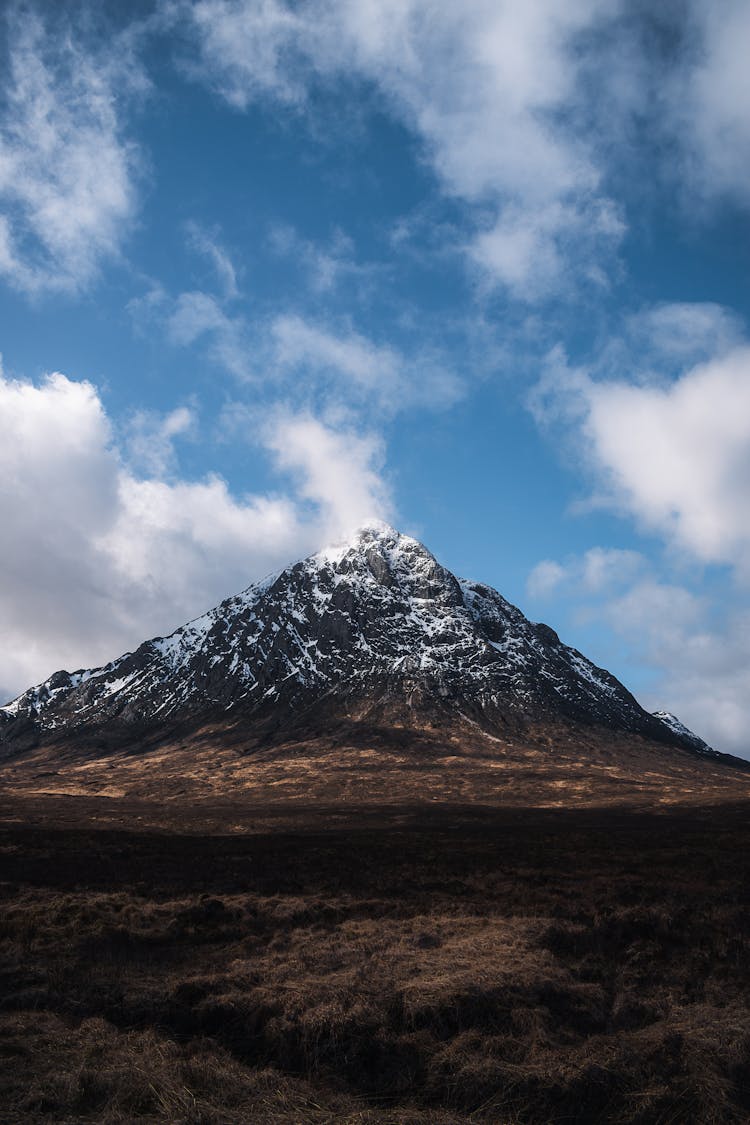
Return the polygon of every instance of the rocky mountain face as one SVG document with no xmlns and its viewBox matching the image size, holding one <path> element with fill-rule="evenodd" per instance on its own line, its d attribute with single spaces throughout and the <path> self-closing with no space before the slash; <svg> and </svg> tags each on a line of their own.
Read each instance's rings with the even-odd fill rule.
<svg viewBox="0 0 750 1125">
<path fill-rule="evenodd" d="M 289 724 L 346 716 L 403 726 L 439 726 L 446 723 L 471 723 L 489 732 L 517 730 L 525 724 L 561 720 L 636 733 L 653 740 L 705 754 L 714 753 L 671 714 L 648 714 L 615 678 L 560 641 L 551 627 L 533 623 L 491 587 L 454 577 L 419 542 L 381 523 L 362 527 L 349 541 L 325 550 L 253 585 L 166 637 L 155 638 L 101 668 L 72 672 L 60 671 L 0 709 L 0 740 L 11 753 L 13 746 L 63 734 L 108 729 L 152 730 L 164 724 L 211 722 L 222 716 L 250 724 L 263 720 Z"/>
</svg>

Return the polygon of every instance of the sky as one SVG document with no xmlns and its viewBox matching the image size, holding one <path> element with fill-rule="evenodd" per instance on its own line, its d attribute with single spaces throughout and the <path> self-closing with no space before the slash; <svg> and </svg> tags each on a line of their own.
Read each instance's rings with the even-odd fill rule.
<svg viewBox="0 0 750 1125">
<path fill-rule="evenodd" d="M 624 681 L 646 708 L 670 710 L 718 749 L 750 757 L 750 8 L 744 0 L 668 0 L 655 7 L 637 0 L 462 0 L 134 0 L 130 1 L 0 4 L 0 696 L 8 699 L 57 670 L 99 665 L 375 517 L 417 536 L 455 573 L 488 583 Z"/>
</svg>

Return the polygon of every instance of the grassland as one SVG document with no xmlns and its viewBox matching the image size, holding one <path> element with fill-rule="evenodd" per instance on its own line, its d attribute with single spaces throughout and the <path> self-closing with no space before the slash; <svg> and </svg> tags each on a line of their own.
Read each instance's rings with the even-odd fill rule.
<svg viewBox="0 0 750 1125">
<path fill-rule="evenodd" d="M 3 1122 L 372 1122 L 628 1123 L 745 1122 L 750 1118 L 750 808 L 743 803 L 642 812 L 626 808 L 522 810 L 444 804 L 432 806 L 174 805 L 160 823 L 159 806 L 101 798 L 14 798 L 0 803 L 0 1117 Z"/>
</svg>

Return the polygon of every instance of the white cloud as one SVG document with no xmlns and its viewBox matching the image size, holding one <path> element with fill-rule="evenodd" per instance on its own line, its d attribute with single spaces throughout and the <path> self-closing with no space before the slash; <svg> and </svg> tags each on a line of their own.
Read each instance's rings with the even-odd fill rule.
<svg viewBox="0 0 750 1125">
<path fill-rule="evenodd" d="M 677 714 L 687 725 L 717 749 L 750 759 L 750 612 L 741 606 L 727 606 L 719 615 L 707 597 L 697 595 L 685 588 L 646 577 L 597 610 L 598 619 L 607 623 L 628 642 L 635 657 L 659 670 L 658 683 L 643 694 L 642 703 L 650 710 L 665 709 Z"/>
<path fill-rule="evenodd" d="M 723 354 L 741 343 L 742 325 L 736 313 L 720 305 L 708 302 L 665 302 L 644 309 L 631 317 L 627 325 L 631 351 L 637 356 L 642 356 L 646 350 L 661 362 L 670 361 L 683 365 L 701 362 Z"/>
<path fill-rule="evenodd" d="M 9 62 L 0 121 L 0 274 L 13 286 L 30 294 L 48 290 L 76 291 L 96 277 L 102 260 L 116 256 L 135 212 L 135 183 L 138 164 L 136 149 L 122 134 L 122 103 L 129 94 L 145 88 L 145 79 L 125 40 L 105 55 L 94 56 L 67 28 L 48 27 L 26 6 L 13 8 L 8 15 Z"/>
<path fill-rule="evenodd" d="M 750 182 L 747 172 L 750 162 L 750 73 L 747 66 L 747 52 L 750 41 L 750 9 L 744 0 L 717 0 L 710 4 L 692 0 L 689 9 L 693 22 L 691 30 L 697 39 L 686 63 L 677 74 L 671 93 L 671 112 L 675 130 L 679 132 L 687 153 L 685 170 L 693 187 L 710 196 L 732 196 L 746 206 L 750 201 Z"/>
<path fill-rule="evenodd" d="M 0 525 L 3 529 L 3 550 L 0 554 L 0 628 L 4 641 L 0 659 L 0 693 L 8 698 L 62 666 L 71 669 L 106 661 L 149 636 L 172 629 L 263 574 L 317 547 L 347 525 L 387 511 L 389 498 L 378 474 L 382 450 L 376 438 L 338 430 L 309 416 L 278 415 L 263 437 L 280 471 L 293 475 L 297 487 L 287 494 L 234 496 L 222 479 L 214 475 L 198 481 L 137 477 L 128 467 L 114 440 L 112 427 L 95 387 L 54 373 L 41 386 L 0 376 L 0 409 L 4 437 L 0 447 Z M 163 443 L 190 425 L 187 411 L 179 409 L 162 420 L 155 439 L 154 468 L 163 458 Z"/>
<path fill-rule="evenodd" d="M 539 0 L 520 6 L 508 0 L 473 0 L 458 7 L 427 0 L 394 0 L 379 4 L 321 0 L 299 7 L 272 0 L 200 0 L 188 8 L 200 47 L 203 76 L 233 105 L 243 109 L 254 99 L 267 96 L 302 107 L 312 83 L 352 76 L 376 86 L 389 105 L 416 133 L 444 191 L 482 209 L 482 232 L 465 244 L 468 255 L 483 271 L 521 297 L 535 297 L 560 285 L 563 258 L 569 282 L 577 261 L 579 274 L 593 275 L 600 242 L 610 248 L 622 234 L 622 225 L 600 188 L 601 175 L 592 146 L 575 123 L 584 34 L 618 11 L 617 0 L 575 0 L 562 6 L 552 0 Z"/>
<path fill-rule="evenodd" d="M 305 98 L 304 76 L 295 74 L 295 68 L 289 65 L 297 36 L 303 37 L 307 29 L 305 18 L 275 0 L 260 0 L 256 3 L 238 3 L 233 0 L 198 0 L 189 7 L 189 15 L 201 40 L 205 75 L 228 102 L 238 109 L 245 109 L 254 98 L 271 91 L 275 97 L 285 102 L 299 102 Z M 179 4 L 176 10 L 182 15 Z"/>
<path fill-rule="evenodd" d="M 733 564 L 741 575 L 750 579 L 750 346 L 733 347 L 711 361 L 693 366 L 673 381 L 634 383 L 618 379 L 596 381 L 586 371 L 567 368 L 559 352 L 553 356 L 547 375 L 536 390 L 531 403 L 538 418 L 561 418 L 573 425 L 589 467 L 596 477 L 597 500 L 632 516 L 645 528 L 655 531 L 703 562 Z"/>
<path fill-rule="evenodd" d="M 542 560 L 533 568 L 528 577 L 526 585 L 529 596 L 535 599 L 546 597 L 554 593 L 567 578 L 566 568 L 553 560 Z"/>
<path fill-rule="evenodd" d="M 337 429 L 308 414 L 279 412 L 266 428 L 263 444 L 273 453 L 278 468 L 293 475 L 297 480 L 299 495 L 321 509 L 328 527 L 338 535 L 372 518 L 390 518 L 394 509 L 381 473 L 384 456 L 383 442 L 375 434 Z"/>
<path fill-rule="evenodd" d="M 588 415 L 584 425 L 596 458 L 609 477 L 618 502 L 649 526 L 673 537 L 704 561 L 734 563 L 750 569 L 750 348 L 740 348 L 718 360 L 693 368 L 667 389 L 614 383 L 591 385 L 588 396 Z"/>
<path fill-rule="evenodd" d="M 527 585 L 530 597 L 554 599 L 560 616 L 571 615 L 573 623 L 608 627 L 605 664 L 619 651 L 619 658 L 655 672 L 656 680 L 638 694 L 640 703 L 648 710 L 666 709 L 674 713 L 694 731 L 719 750 L 750 758 L 750 611 L 737 596 L 728 599 L 720 610 L 708 594 L 698 594 L 681 584 L 660 578 L 646 558 L 635 552 L 596 547 L 579 556 L 571 556 L 562 563 L 547 559 L 532 570 Z"/>
<path fill-rule="evenodd" d="M 527 580 L 527 590 L 531 598 L 540 599 L 573 591 L 586 594 L 599 594 L 632 579 L 644 566 L 645 560 L 639 552 L 626 549 L 595 547 L 578 556 L 572 556 L 562 564 L 554 560 L 543 560 L 532 569 Z"/>
<path fill-rule="evenodd" d="M 738 320 L 715 305 L 664 305 L 641 313 L 628 324 L 626 338 L 609 345 L 593 371 L 569 366 L 559 348 L 549 355 L 546 373 L 534 391 L 530 404 L 540 423 L 561 424 L 573 457 L 593 482 L 592 506 L 606 506 L 634 519 L 641 528 L 658 534 L 669 546 L 666 566 L 680 566 L 679 582 L 657 576 L 654 566 L 636 552 L 597 548 L 563 561 L 544 560 L 529 575 L 529 596 L 550 597 L 575 608 L 575 620 L 609 626 L 627 647 L 628 661 L 656 670 L 658 682 L 641 696 L 647 709 L 669 709 L 718 749 L 750 757 L 750 648 L 745 584 L 750 580 L 750 348 L 742 342 Z M 694 573 L 695 588 L 684 584 L 691 565 L 722 564 L 731 568 L 731 584 L 718 572 L 721 590 Z"/>
<path fill-rule="evenodd" d="M 139 471 L 162 477 L 175 469 L 177 465 L 175 438 L 188 435 L 195 432 L 197 421 L 196 411 L 187 406 L 180 406 L 163 416 L 153 411 L 140 410 L 134 413 L 127 425 L 127 452 L 129 462 Z"/>
<path fill-rule="evenodd" d="M 337 335 L 296 315 L 284 315 L 276 318 L 271 325 L 275 358 L 282 367 L 305 365 L 337 373 L 365 390 L 380 390 L 386 395 L 391 394 L 400 374 L 400 359 L 390 347 L 379 347 L 363 336 L 355 332 Z"/>
<path fill-rule="evenodd" d="M 131 301 L 128 307 L 137 326 L 155 322 L 166 327 L 168 341 L 185 348 L 204 341 L 211 362 L 241 381 L 303 403 L 321 394 L 329 406 L 359 408 L 365 405 L 389 415 L 418 406 L 441 409 L 456 403 L 465 393 L 465 382 L 445 366 L 440 357 L 425 349 L 409 352 L 378 343 L 353 328 L 348 321 L 334 326 L 324 321 L 290 312 L 253 322 L 241 312 L 227 313 L 222 300 L 204 291 L 189 291 L 172 298 L 157 285 L 142 297 Z"/>
<path fill-rule="evenodd" d="M 311 387 L 322 381 L 333 387 L 336 396 L 346 403 L 367 401 L 390 413 L 416 406 L 443 408 L 456 402 L 464 392 L 463 382 L 426 351 L 409 355 L 394 348 L 377 344 L 367 337 L 351 329 L 332 331 L 327 325 L 292 314 L 276 317 L 270 324 L 272 344 L 269 354 L 270 365 L 278 372 L 302 372 L 306 386 Z"/>
<path fill-rule="evenodd" d="M 750 34 L 750 14 L 745 0 L 690 1 L 647 13 L 619 0 L 531 0 L 521 5 L 508 0 L 469 0 L 457 6 L 430 0 L 312 0 L 303 6 L 278 0 L 199 0 L 183 8 L 198 44 L 200 61 L 194 70 L 233 106 L 244 110 L 253 100 L 273 98 L 293 108 L 309 110 L 314 85 L 352 79 L 377 90 L 388 106 L 413 131 L 444 192 L 477 209 L 476 226 L 463 245 L 470 260 L 489 278 L 524 300 L 565 292 L 580 278 L 606 285 L 624 229 L 622 214 L 612 201 L 612 186 L 625 166 L 666 181 L 694 206 L 696 194 L 750 200 L 750 81 L 745 56 Z"/>
<path fill-rule="evenodd" d="M 225 312 L 218 298 L 201 291 L 192 291 L 179 294 L 167 315 L 167 334 L 172 343 L 188 347 L 204 336 L 209 336 L 208 352 L 213 361 L 239 380 L 252 380 L 258 374 L 253 359 L 254 352 L 245 318 L 238 314 L 231 316 Z"/>
</svg>

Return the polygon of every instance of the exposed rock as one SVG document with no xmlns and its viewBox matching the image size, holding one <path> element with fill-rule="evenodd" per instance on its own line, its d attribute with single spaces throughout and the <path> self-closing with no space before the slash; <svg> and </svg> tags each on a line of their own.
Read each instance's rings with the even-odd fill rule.
<svg viewBox="0 0 750 1125">
<path fill-rule="evenodd" d="M 711 749 L 670 715 L 647 713 L 615 678 L 563 643 L 549 626 L 534 624 L 490 586 L 457 579 L 419 542 L 381 523 L 361 528 L 350 541 L 323 551 L 256 584 L 164 638 L 154 638 L 102 668 L 57 673 L 0 710 L 0 741 L 17 751 L 35 739 L 62 732 L 127 725 L 152 730 L 160 724 L 198 720 L 219 713 L 292 722 L 303 716 L 350 715 L 414 726 L 456 721 L 477 723 L 488 731 L 513 728 L 548 718 L 610 727 L 707 754 Z"/>
</svg>

